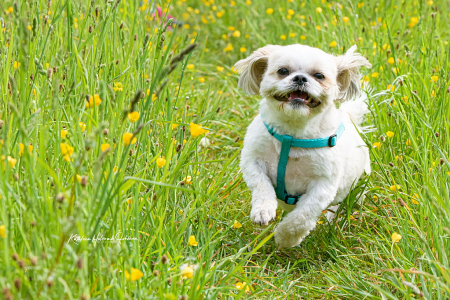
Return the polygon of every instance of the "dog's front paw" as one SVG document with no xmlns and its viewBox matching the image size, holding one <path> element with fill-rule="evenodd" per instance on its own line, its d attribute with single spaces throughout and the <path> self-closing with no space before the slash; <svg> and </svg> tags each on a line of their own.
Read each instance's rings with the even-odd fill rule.
<svg viewBox="0 0 450 300">
<path fill-rule="evenodd" d="M 262 225 L 268 225 L 270 221 L 274 220 L 276 215 L 276 205 L 265 203 L 264 204 L 260 204 L 252 207 L 252 208 L 250 216 L 252 221 L 257 224 Z"/>
<path fill-rule="evenodd" d="M 303 240 L 315 226 L 314 219 L 306 219 L 299 216 L 290 214 L 275 228 L 275 240 L 278 249 L 282 249 L 289 248 L 299 245 Z"/>
<path fill-rule="evenodd" d="M 275 231 L 275 241 L 278 249 L 284 249 L 293 247 L 299 245 L 303 239 L 302 235 L 299 235 L 293 228 L 289 228 L 288 224 L 281 222 L 277 227 Z"/>
</svg>

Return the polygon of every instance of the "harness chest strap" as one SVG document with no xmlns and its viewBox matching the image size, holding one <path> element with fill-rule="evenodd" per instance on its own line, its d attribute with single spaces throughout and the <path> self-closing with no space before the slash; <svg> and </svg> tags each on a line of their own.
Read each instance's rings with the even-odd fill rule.
<svg viewBox="0 0 450 300">
<path fill-rule="evenodd" d="M 343 125 L 342 121 L 336 133 L 326 138 L 310 139 L 293 139 L 293 137 L 289 135 L 281 135 L 275 132 L 268 124 L 263 121 L 264 124 L 271 135 L 281 142 L 281 147 L 279 160 L 277 170 L 277 185 L 275 188 L 277 198 L 288 204 L 293 205 L 297 203 L 301 195 L 289 195 L 285 188 L 285 178 L 286 168 L 289 157 L 290 147 L 308 148 L 333 147 L 336 145 L 337 141 L 342 135 L 345 129 L 344 123 Z"/>
</svg>

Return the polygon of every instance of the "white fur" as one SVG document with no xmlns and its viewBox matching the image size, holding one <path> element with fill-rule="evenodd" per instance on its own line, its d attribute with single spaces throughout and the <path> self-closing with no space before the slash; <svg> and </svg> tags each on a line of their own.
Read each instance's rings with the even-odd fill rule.
<svg viewBox="0 0 450 300">
<path fill-rule="evenodd" d="M 297 245 L 313 230 L 322 211 L 341 202 L 348 194 L 353 183 L 359 179 L 364 172 L 370 173 L 370 162 L 369 153 L 355 126 L 361 124 L 364 114 L 368 111 L 364 96 L 359 96 L 356 100 L 345 102 L 337 110 L 334 100 L 349 100 L 359 94 L 359 66 L 371 66 L 362 56 L 354 53 L 356 46 L 352 47 L 345 55 L 335 57 L 318 49 L 302 45 L 278 46 L 269 45 L 254 52 L 249 58 L 240 61 L 235 65 L 241 74 L 239 86 L 249 93 L 259 93 L 263 98 L 260 103 L 259 114 L 248 127 L 241 156 L 241 167 L 244 179 L 252 192 L 252 201 L 251 220 L 256 223 L 266 225 L 275 218 L 278 204 L 289 213 L 276 228 L 275 240 L 279 248 L 285 248 Z M 286 171 L 285 184 L 287 192 L 293 195 L 302 195 L 297 205 L 288 205 L 277 199 L 274 188 L 276 183 L 277 171 L 281 143 L 270 135 L 263 123 L 262 114 L 266 123 L 274 127 L 277 133 L 290 135 L 298 139 L 305 139 L 327 137 L 335 133 L 342 121 L 346 128 L 335 147 L 313 148 L 291 148 Z M 309 77 L 305 91 L 322 103 L 318 107 L 297 106 L 277 101 L 272 95 L 286 92 L 292 84 L 292 77 L 298 74 Z M 313 77 L 314 72 L 320 72 L 328 79 L 328 86 L 324 86 Z M 286 78 L 280 78 L 276 71 L 282 67 L 288 67 L 291 72 Z"/>
</svg>

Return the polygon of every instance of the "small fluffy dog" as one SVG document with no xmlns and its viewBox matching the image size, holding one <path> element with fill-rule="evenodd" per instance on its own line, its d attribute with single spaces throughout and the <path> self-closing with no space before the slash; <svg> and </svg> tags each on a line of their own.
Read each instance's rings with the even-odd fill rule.
<svg viewBox="0 0 450 300">
<path fill-rule="evenodd" d="M 241 167 L 244 179 L 252 192 L 252 201 L 251 220 L 257 224 L 266 225 L 275 218 L 278 204 L 289 213 L 275 229 L 275 240 L 279 249 L 297 246 L 315 228 L 318 218 L 324 210 L 343 201 L 350 191 L 351 187 L 365 173 L 370 174 L 370 159 L 368 149 L 355 127 L 361 124 L 368 110 L 365 97 L 360 95 L 360 79 L 359 70 L 360 66 L 371 67 L 370 63 L 362 56 L 355 52 L 356 45 L 350 48 L 343 56 L 333 56 L 319 49 L 299 44 L 286 46 L 268 45 L 253 52 L 248 58 L 238 61 L 235 66 L 240 74 L 239 87 L 249 94 L 260 94 L 263 98 L 260 103 L 259 114 L 248 127 L 241 156 Z M 285 194 L 301 197 L 289 199 L 277 199 L 277 176 L 281 176 L 279 168 L 282 143 L 280 136 L 289 136 L 295 139 L 321 139 L 329 142 L 324 146 L 304 148 L 292 146 L 285 157 L 287 164 L 283 172 L 285 189 Z M 337 101 L 343 101 L 338 109 L 335 105 Z M 295 205 L 287 204 L 297 200 Z M 315 145 L 308 141 L 310 147 Z"/>
</svg>

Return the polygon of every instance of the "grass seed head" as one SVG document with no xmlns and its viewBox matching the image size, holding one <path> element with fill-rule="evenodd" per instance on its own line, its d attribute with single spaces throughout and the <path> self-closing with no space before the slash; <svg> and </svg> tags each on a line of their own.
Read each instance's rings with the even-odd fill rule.
<svg viewBox="0 0 450 300">
<path fill-rule="evenodd" d="M 82 269 L 83 267 L 83 262 L 82 258 L 79 258 L 77 261 L 77 267 L 78 269 Z"/>
<path fill-rule="evenodd" d="M 18 263 L 19 266 L 22 270 L 25 266 L 25 262 L 23 260 L 19 260 Z"/>
<path fill-rule="evenodd" d="M 20 290 L 21 286 L 21 280 L 18 278 L 17 277 L 14 281 L 14 285 L 17 290 Z"/>
<path fill-rule="evenodd" d="M 64 194 L 63 193 L 59 193 L 56 198 L 57 201 L 61 203 L 65 198 Z"/>
</svg>

